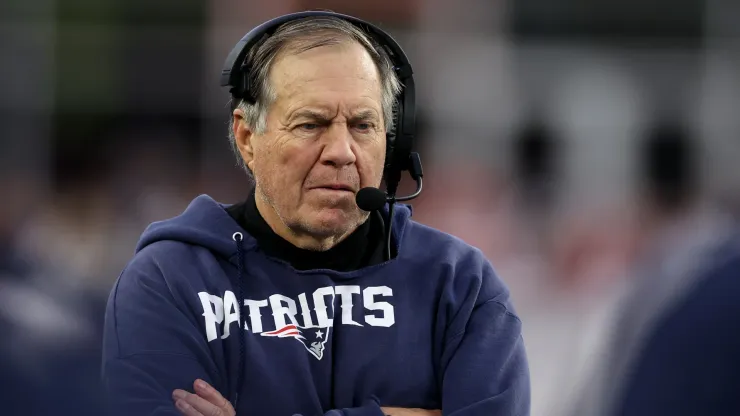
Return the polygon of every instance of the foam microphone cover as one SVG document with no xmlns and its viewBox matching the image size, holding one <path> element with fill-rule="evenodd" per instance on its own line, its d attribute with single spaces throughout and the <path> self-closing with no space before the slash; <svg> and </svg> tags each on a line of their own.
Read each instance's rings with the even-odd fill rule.
<svg viewBox="0 0 740 416">
<path fill-rule="evenodd" d="M 375 211 L 380 209 L 386 204 L 386 193 L 379 189 L 371 187 L 367 187 L 358 191 L 356 195 L 356 203 L 359 208 L 365 211 Z"/>
</svg>

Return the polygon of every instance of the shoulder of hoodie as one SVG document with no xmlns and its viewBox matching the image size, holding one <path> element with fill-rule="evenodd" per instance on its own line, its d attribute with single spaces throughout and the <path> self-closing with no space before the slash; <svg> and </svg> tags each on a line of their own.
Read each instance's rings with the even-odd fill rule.
<svg viewBox="0 0 740 416">
<path fill-rule="evenodd" d="M 144 247 L 133 255 L 129 262 L 125 265 L 115 282 L 109 294 L 107 305 L 107 313 L 115 320 L 116 312 L 121 302 L 134 303 L 144 302 L 144 298 L 151 300 L 153 296 L 171 303 L 181 309 L 189 309 L 183 301 L 183 293 L 190 293 L 195 280 L 199 274 L 198 257 L 205 255 L 214 256 L 205 249 L 184 242 L 172 240 L 160 240 Z M 179 271 L 191 270 L 185 275 Z M 204 285 L 209 282 L 204 279 Z"/>
<path fill-rule="evenodd" d="M 123 269 L 116 284 L 117 287 L 122 281 L 131 280 L 155 280 L 164 282 L 166 276 L 172 271 L 195 265 L 200 257 L 204 255 L 213 258 L 214 254 L 202 247 L 185 242 L 173 240 L 160 240 L 147 245 L 136 252 Z"/>
<path fill-rule="evenodd" d="M 507 303 L 510 295 L 509 289 L 496 271 L 495 267 L 479 248 L 475 247 L 458 237 L 410 219 L 403 234 L 403 245 L 408 245 L 414 252 L 414 261 L 420 265 L 436 264 L 440 270 L 446 270 L 445 279 L 455 280 L 449 283 L 456 289 L 465 291 L 474 290 L 482 301 L 489 301 L 496 300 Z M 507 306 L 508 311 L 513 313 L 513 309 Z"/>
<path fill-rule="evenodd" d="M 402 245 L 408 245 L 416 251 L 415 255 L 427 262 L 439 263 L 453 265 L 464 265 L 475 268 L 493 267 L 481 250 L 466 242 L 461 238 L 410 219 L 403 234 Z"/>
</svg>

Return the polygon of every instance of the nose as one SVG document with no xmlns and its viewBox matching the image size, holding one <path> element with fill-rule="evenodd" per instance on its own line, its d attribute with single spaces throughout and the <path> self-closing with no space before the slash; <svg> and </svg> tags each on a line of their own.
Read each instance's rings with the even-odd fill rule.
<svg viewBox="0 0 740 416">
<path fill-rule="evenodd" d="M 352 148 L 353 138 L 351 134 L 348 130 L 347 125 L 343 123 L 333 123 L 324 136 L 325 144 L 321 156 L 321 163 L 327 165 L 340 168 L 344 166 L 355 164 L 356 156 Z"/>
</svg>

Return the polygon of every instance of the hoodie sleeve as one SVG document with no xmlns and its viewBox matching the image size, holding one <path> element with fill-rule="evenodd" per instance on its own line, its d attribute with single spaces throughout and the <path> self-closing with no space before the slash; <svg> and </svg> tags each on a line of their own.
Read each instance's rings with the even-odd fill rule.
<svg viewBox="0 0 740 416">
<path fill-rule="evenodd" d="M 448 335 L 442 358 L 443 369 L 442 394 L 443 414 L 451 416 L 493 415 L 524 416 L 530 415 L 530 386 L 529 369 L 522 337 L 522 325 L 508 299 L 508 291 L 495 274 L 491 265 L 483 259 L 474 279 L 459 279 L 452 290 L 450 296 L 457 299 L 455 312 L 449 320 L 447 331 Z"/>
<path fill-rule="evenodd" d="M 118 279 L 110 295 L 105 316 L 102 377 L 112 415 L 180 415 L 174 405 L 171 394 L 176 388 L 189 390 L 196 379 L 201 378 L 223 392 L 223 381 L 209 353 L 206 343 L 197 327 L 196 321 L 187 314 L 182 300 L 174 297 L 155 261 L 145 250 L 137 254 Z"/>
</svg>

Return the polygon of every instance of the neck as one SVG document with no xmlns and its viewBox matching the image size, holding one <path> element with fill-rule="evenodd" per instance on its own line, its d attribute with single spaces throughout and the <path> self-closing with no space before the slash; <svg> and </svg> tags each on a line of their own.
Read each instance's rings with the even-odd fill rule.
<svg viewBox="0 0 740 416">
<path fill-rule="evenodd" d="M 314 251 L 326 251 L 334 247 L 341 242 L 354 231 L 358 227 L 353 227 L 346 232 L 340 235 L 319 235 L 313 234 L 303 228 L 291 227 L 279 216 L 275 210 L 266 200 L 259 190 L 256 190 L 256 196 L 255 201 L 257 209 L 264 220 L 277 235 L 298 248 Z"/>
</svg>

